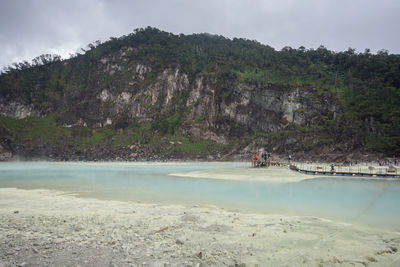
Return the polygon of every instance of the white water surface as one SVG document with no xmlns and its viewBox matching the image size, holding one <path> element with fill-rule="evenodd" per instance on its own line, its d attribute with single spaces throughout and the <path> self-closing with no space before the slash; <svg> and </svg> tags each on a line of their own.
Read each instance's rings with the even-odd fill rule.
<svg viewBox="0 0 400 267">
<path fill-rule="evenodd" d="M 61 191 L 79 196 L 106 200 L 137 201 L 149 203 L 194 205 L 214 205 L 237 211 L 297 215 L 308 215 L 389 229 L 400 230 L 400 181 L 394 180 L 361 179 L 309 176 L 291 171 L 285 168 L 272 167 L 268 168 L 251 168 L 249 163 L 201 163 L 197 162 L 185 163 L 140 163 L 48 162 L 2 162 L 0 166 L 0 187 L 5 188 L 34 189 L 47 189 Z"/>
</svg>

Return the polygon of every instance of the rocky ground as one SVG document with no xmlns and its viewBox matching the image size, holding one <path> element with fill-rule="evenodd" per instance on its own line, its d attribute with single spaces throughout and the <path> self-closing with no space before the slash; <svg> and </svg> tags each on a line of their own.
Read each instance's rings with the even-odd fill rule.
<svg viewBox="0 0 400 267">
<path fill-rule="evenodd" d="M 152 205 L 128 202 L 105 201 L 77 198 L 72 195 L 52 191 L 34 190 L 0 189 L 0 266 L 361 266 L 398 266 L 400 262 L 400 233 L 367 228 L 310 217 L 298 217 L 262 214 L 251 214 L 228 211 L 213 207 Z"/>
</svg>

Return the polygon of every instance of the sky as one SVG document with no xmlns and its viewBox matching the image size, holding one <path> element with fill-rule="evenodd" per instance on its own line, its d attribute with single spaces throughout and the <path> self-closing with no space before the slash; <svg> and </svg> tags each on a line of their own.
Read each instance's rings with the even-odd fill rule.
<svg viewBox="0 0 400 267">
<path fill-rule="evenodd" d="M 258 41 L 279 50 L 286 46 L 297 48 L 301 46 L 317 49 L 321 44 L 332 51 L 345 51 L 350 47 L 361 53 L 368 47 L 373 54 L 384 48 L 391 53 L 400 54 L 400 15 L 400 0 L 394 0 L 0 0 L 0 69 L 14 62 L 29 61 L 42 54 L 57 54 L 65 58 L 97 40 L 104 42 L 111 37 L 118 37 L 131 33 L 135 29 L 149 26 L 177 34 L 208 33 L 220 35 L 230 38 L 244 38 Z"/>
</svg>

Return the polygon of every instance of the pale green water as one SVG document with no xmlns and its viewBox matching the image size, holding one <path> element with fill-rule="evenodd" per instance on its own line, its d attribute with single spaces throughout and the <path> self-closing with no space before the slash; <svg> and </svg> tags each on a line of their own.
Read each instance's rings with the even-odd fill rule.
<svg viewBox="0 0 400 267">
<path fill-rule="evenodd" d="M 370 225 L 376 227 L 400 230 L 400 181 L 395 181 L 329 178 L 316 179 L 290 183 L 272 183 L 264 181 L 236 181 L 209 179 L 198 179 L 167 176 L 171 173 L 175 173 L 228 168 L 230 173 L 248 168 L 249 164 L 241 163 L 171 163 L 167 164 L 153 163 L 134 164 L 124 163 L 61 163 L 39 162 L 15 162 L 13 163 L 0 163 L 0 187 L 13 187 L 23 189 L 50 189 L 71 192 L 80 192 L 80 196 L 102 199 L 142 201 L 152 203 L 183 204 L 211 204 L 227 208 L 253 212 L 310 215 Z"/>
</svg>

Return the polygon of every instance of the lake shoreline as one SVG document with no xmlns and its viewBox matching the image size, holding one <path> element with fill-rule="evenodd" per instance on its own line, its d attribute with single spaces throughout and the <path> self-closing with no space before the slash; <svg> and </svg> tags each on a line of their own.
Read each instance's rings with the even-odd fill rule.
<svg viewBox="0 0 400 267">
<path fill-rule="evenodd" d="M 347 223 L 341 223 L 310 216 L 294 216 L 270 214 L 240 213 L 210 206 L 160 205 L 78 198 L 65 192 L 45 190 L 26 190 L 7 188 L 0 188 L 0 251 L 2 251 L 1 265 L 20 265 L 24 266 L 39 265 L 128 266 L 132 265 L 161 266 L 253 266 L 259 264 L 271 266 L 318 266 L 326 264 L 346 266 L 389 265 L 399 261 L 400 232 L 367 228 Z"/>
</svg>

